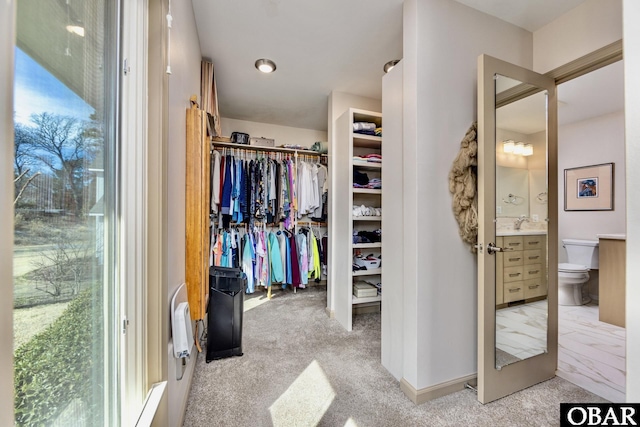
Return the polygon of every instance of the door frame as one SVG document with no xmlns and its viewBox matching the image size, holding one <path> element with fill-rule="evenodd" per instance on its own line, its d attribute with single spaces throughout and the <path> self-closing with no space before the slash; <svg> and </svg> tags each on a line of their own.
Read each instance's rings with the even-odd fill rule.
<svg viewBox="0 0 640 427">
<path fill-rule="evenodd" d="M 481 55 L 478 59 L 478 239 L 479 246 L 478 255 L 478 400 L 482 403 L 487 403 L 554 377 L 557 366 L 557 340 L 558 336 L 557 321 L 558 312 L 557 295 L 557 243 L 558 237 L 557 224 L 558 212 L 557 159 L 557 107 L 556 86 L 554 78 L 538 74 L 526 69 L 486 55 Z M 547 230 L 548 276 L 548 298 L 547 352 L 503 367 L 499 371 L 495 366 L 495 357 L 496 257 L 486 251 L 487 244 L 496 242 L 495 217 L 495 158 L 496 150 L 495 107 L 496 103 L 494 74 L 499 74 L 546 89 L 548 93 L 547 112 L 547 157 L 548 225 Z"/>
<path fill-rule="evenodd" d="M 594 71 L 623 59 L 623 40 L 620 39 L 543 74 L 554 79 L 556 86 L 560 84 Z M 492 329 L 485 326 L 483 321 L 486 296 L 480 288 L 478 289 L 478 397 L 481 402 L 485 399 L 485 389 L 481 391 L 480 382 L 486 372 L 484 368 L 487 361 L 485 353 L 481 350 L 480 345 L 488 330 L 492 335 L 495 328 L 495 318 Z M 480 123 L 484 117 L 484 109 L 480 102 L 480 88 L 481 84 L 480 69 L 479 64 L 478 85 L 478 143 L 481 138 L 486 138 L 485 129 L 481 127 Z M 558 189 L 557 174 L 557 164 L 553 172 L 556 177 L 552 180 L 549 175 L 548 187 L 557 193 Z M 557 271 L 557 233 L 556 236 L 556 245 L 547 245 L 556 252 L 556 260 L 553 265 L 550 260 L 548 266 L 550 271 Z M 479 165 L 486 160 L 479 147 L 478 156 Z M 478 260 L 478 276 L 485 266 Z M 485 236 L 481 236 L 479 226 L 478 242 L 482 242 Z M 480 189 L 481 184 L 480 169 L 479 167 L 478 185 Z M 556 207 L 554 211 L 557 216 L 557 196 L 554 200 Z M 495 303 L 495 295 L 491 296 Z M 553 103 L 556 108 L 558 103 Z M 492 167 L 495 169 L 495 162 Z M 548 237 L 548 242 L 552 240 Z M 495 134 L 491 137 L 495 138 Z"/>
</svg>

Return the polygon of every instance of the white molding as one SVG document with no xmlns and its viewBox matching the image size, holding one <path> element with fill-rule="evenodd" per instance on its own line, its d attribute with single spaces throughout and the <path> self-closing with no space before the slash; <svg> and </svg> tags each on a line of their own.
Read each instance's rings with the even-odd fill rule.
<svg viewBox="0 0 640 427">
<path fill-rule="evenodd" d="M 0 200 L 0 266 L 0 283 L 7 284 L 13 283 L 13 225 L 14 221 L 13 198 L 14 191 L 13 176 L 13 123 L 14 58 L 15 44 L 15 23 L 16 1 L 0 1 L 0 56 L 2 60 L 0 67 L 0 142 Z M 13 286 L 4 286 L 2 298 L 0 298 L 0 341 L 6 346 L 0 353 L 0 425 L 7 426 L 14 425 L 13 370 Z"/>
<path fill-rule="evenodd" d="M 437 398 L 463 390 L 466 384 L 474 380 L 478 377 L 474 374 L 434 385 L 418 390 L 411 385 L 405 378 L 402 378 L 400 382 L 400 388 L 412 402 L 418 405 Z"/>
<path fill-rule="evenodd" d="M 129 320 L 128 332 L 122 336 L 121 383 L 121 419 L 124 424 L 131 424 L 140 415 L 148 388 L 146 360 L 147 356 L 146 300 L 147 288 L 146 261 L 147 212 L 146 208 L 147 168 L 146 154 L 148 149 L 147 128 L 147 32 L 146 22 L 148 5 L 145 0 L 129 2 L 123 2 L 122 41 L 122 60 L 127 59 L 128 71 L 120 73 L 121 89 L 120 112 L 121 120 L 118 193 L 120 209 L 119 249 L 121 300 L 121 315 Z"/>
<path fill-rule="evenodd" d="M 163 382 L 153 384 L 150 389 L 145 400 L 142 411 L 136 423 L 136 427 L 149 427 L 151 426 L 166 390 L 167 382 L 163 380 Z"/>
</svg>

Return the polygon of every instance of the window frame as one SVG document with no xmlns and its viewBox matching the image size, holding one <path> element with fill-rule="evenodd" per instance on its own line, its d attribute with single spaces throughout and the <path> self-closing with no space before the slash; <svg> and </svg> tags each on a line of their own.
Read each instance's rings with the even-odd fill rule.
<svg viewBox="0 0 640 427">
<path fill-rule="evenodd" d="M 3 141 L 13 141 L 13 117 L 14 67 L 16 6 L 14 1 L 2 1 L 0 5 L 0 55 L 3 59 L 0 69 L 0 136 Z M 13 223 L 14 219 L 13 200 L 13 144 L 3 143 L 0 146 L 0 206 L 6 207 L 0 210 L 0 282 L 5 283 L 13 283 Z M 4 345 L 4 350 L 0 351 L 0 409 L 0 425 L 14 425 L 13 370 L 13 346 Z M 4 297 L 0 299 L 0 340 L 5 343 L 13 342 L 13 286 L 4 288 Z"/>
<path fill-rule="evenodd" d="M 164 56 L 153 58 L 167 44 L 163 40 L 153 53 L 148 50 L 149 12 L 166 13 L 165 1 L 138 0 L 133 2 L 117 2 L 119 29 L 115 29 L 118 39 L 113 48 L 117 50 L 115 67 L 117 76 L 115 87 L 119 95 L 114 106 L 120 127 L 115 137 L 119 140 L 115 181 L 117 186 L 114 211 L 119 221 L 115 242 L 116 265 L 112 273 L 120 291 L 110 316 L 117 322 L 113 327 L 119 339 L 109 342 L 108 352 L 120 362 L 117 376 L 104 379 L 117 382 L 118 402 L 104 415 L 110 417 L 108 425 L 135 425 L 145 402 L 145 397 L 153 384 L 166 379 L 166 348 L 168 329 L 163 323 L 167 316 L 163 311 L 162 296 L 166 294 L 166 275 L 162 266 L 166 256 L 162 244 L 167 228 L 162 209 L 165 203 L 162 191 L 167 185 L 162 176 L 166 157 L 161 149 L 167 145 L 164 128 L 151 132 L 158 141 L 155 148 L 149 145 L 148 124 L 148 79 L 163 91 L 151 97 L 158 101 L 166 100 L 167 82 L 163 72 L 151 76 L 147 65 L 150 60 L 164 62 Z M 14 57 L 16 34 L 16 1 L 0 2 L 0 53 L 4 59 L 0 69 L 0 131 L 5 140 L 13 141 Z M 13 144 L 0 144 L 0 205 L 12 207 L 0 210 L 0 278 L 6 283 L 13 283 Z M 0 425 L 14 424 L 13 373 L 13 353 L 10 346 L 0 356 Z M 0 299 L 0 338 L 7 342 L 13 339 L 13 288 L 7 287 L 4 298 Z M 166 108 L 159 103 L 154 111 L 156 119 L 166 119 Z M 149 186 L 149 179 L 160 178 L 155 184 Z M 125 74 L 123 57 L 130 66 Z M 149 251 L 149 243 L 159 244 Z M 166 395 L 161 406 L 166 408 Z M 129 325 L 124 333 L 126 319 Z M 164 34 L 166 30 L 154 28 Z"/>
</svg>

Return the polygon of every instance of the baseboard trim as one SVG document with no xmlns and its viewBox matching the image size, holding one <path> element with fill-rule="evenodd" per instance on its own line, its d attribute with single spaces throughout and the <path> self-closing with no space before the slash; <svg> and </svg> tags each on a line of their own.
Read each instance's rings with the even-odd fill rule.
<svg viewBox="0 0 640 427">
<path fill-rule="evenodd" d="M 328 307 L 326 307 L 325 310 L 326 313 L 329 318 L 335 318 L 335 312 Z"/>
<path fill-rule="evenodd" d="M 468 376 L 463 377 L 417 390 L 408 382 L 403 377 L 400 381 L 400 388 L 414 404 L 419 405 L 428 401 L 465 389 L 465 384 L 476 379 L 477 375 L 473 374 Z"/>
</svg>

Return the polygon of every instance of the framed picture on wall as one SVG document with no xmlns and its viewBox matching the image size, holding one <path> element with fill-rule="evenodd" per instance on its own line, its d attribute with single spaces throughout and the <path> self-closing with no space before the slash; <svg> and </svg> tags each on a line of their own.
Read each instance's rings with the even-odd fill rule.
<svg viewBox="0 0 640 427">
<path fill-rule="evenodd" d="M 605 163 L 596 165 L 572 168 L 564 170 L 565 177 L 564 186 L 564 211 L 585 211 L 614 210 L 614 163 Z"/>
</svg>

